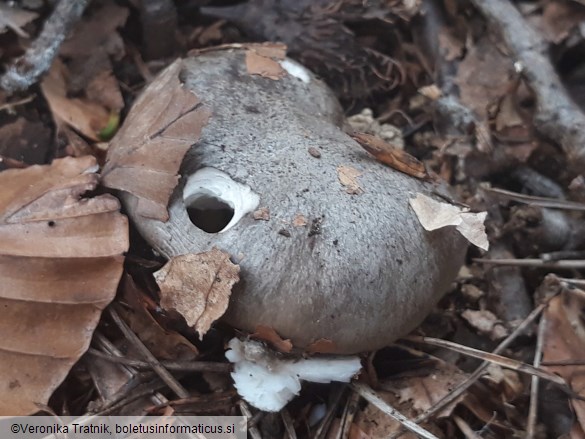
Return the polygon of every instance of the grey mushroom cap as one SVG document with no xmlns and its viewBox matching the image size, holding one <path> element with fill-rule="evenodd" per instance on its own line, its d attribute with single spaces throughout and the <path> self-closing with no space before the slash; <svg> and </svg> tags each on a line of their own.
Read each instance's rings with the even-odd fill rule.
<svg viewBox="0 0 585 439">
<path fill-rule="evenodd" d="M 166 257 L 206 251 L 216 247 L 230 253 L 241 268 L 241 281 L 234 287 L 224 320 L 235 327 L 253 332 L 258 324 L 269 326 L 302 349 L 320 339 L 331 340 L 339 353 L 353 353 L 377 349 L 408 333 L 420 323 L 450 286 L 463 261 L 467 243 L 452 227 L 429 232 L 424 230 L 409 205 L 409 199 L 420 193 L 432 196 L 434 184 L 421 181 L 384 166 L 371 157 L 340 129 L 342 111 L 331 91 L 308 71 L 309 82 L 289 74 L 278 80 L 247 74 L 243 50 L 223 50 L 199 55 L 185 60 L 181 80 L 211 109 L 212 115 L 199 143 L 187 153 L 181 168 L 182 178 L 169 203 L 170 220 L 164 223 L 135 215 L 135 199 L 127 193 L 124 198 L 128 212 L 141 233 L 152 246 Z M 209 233 L 194 225 L 187 210 L 203 200 L 200 209 L 203 215 L 214 195 L 227 194 L 223 204 L 237 216 L 246 211 L 224 231 Z M 344 165 L 362 173 L 357 179 L 362 193 L 350 195 L 340 183 L 338 172 Z M 205 189 L 205 178 L 213 180 L 213 174 L 232 181 L 231 190 L 217 182 L 219 189 Z M 251 212 L 258 207 L 268 208 L 270 220 L 255 220 Z M 240 190 L 248 193 L 240 204 L 232 199 Z M 199 179 L 191 176 L 203 168 L 212 169 Z M 309 147 L 321 151 L 320 159 L 308 153 Z M 306 219 L 306 226 L 292 221 L 300 215 Z"/>
</svg>

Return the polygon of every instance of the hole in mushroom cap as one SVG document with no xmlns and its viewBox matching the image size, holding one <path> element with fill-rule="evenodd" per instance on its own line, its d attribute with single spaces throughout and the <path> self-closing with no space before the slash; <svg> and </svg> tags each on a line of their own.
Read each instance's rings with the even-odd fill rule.
<svg viewBox="0 0 585 439">
<path fill-rule="evenodd" d="M 259 196 L 253 192 L 249 186 L 234 181 L 225 172 L 209 167 L 200 169 L 188 177 L 183 193 L 183 198 L 186 210 L 192 223 L 201 230 L 208 233 L 216 233 L 226 231 L 235 225 L 242 217 L 256 208 L 259 203 Z"/>
<path fill-rule="evenodd" d="M 234 209 L 228 204 L 221 200 L 210 195 L 201 194 L 199 198 L 192 200 L 187 208 L 188 215 L 194 225 L 205 232 L 212 233 L 216 233 L 222 230 L 227 226 L 234 215 Z"/>
</svg>

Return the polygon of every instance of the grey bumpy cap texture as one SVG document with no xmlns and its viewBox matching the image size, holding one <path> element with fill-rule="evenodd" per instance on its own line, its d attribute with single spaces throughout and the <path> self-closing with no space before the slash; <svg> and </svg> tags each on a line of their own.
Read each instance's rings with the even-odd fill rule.
<svg viewBox="0 0 585 439">
<path fill-rule="evenodd" d="M 278 80 L 248 74 L 243 50 L 222 50 L 185 59 L 181 79 L 213 112 L 209 124 L 204 128 L 201 141 L 187 153 L 181 168 L 182 178 L 169 203 L 170 220 L 166 223 L 135 216 L 133 196 L 125 195 L 128 212 L 139 230 L 150 244 L 166 257 L 206 251 L 215 247 L 228 252 L 241 268 L 241 281 L 234 287 L 224 320 L 235 327 L 253 332 L 258 324 L 270 326 L 301 349 L 320 339 L 332 340 L 338 353 L 355 353 L 380 348 L 411 331 L 423 320 L 450 285 L 462 264 L 467 243 L 451 226 L 428 233 L 422 228 L 408 201 L 419 192 L 431 196 L 434 186 L 389 168 L 376 161 L 340 129 L 342 114 L 338 103 L 330 90 L 310 73 L 308 82 L 289 74 Z M 233 180 L 248 186 L 259 198 L 258 207 L 269 208 L 270 220 L 256 220 L 248 212 L 233 227 L 219 233 L 206 233 L 190 221 L 183 198 L 184 182 L 199 169 L 209 167 L 225 172 Z M 354 168 L 362 174 L 356 178 L 363 192 L 351 195 L 340 183 L 337 169 L 343 166 Z M 307 226 L 294 226 L 293 221 L 299 214 L 306 218 Z M 309 147 L 318 149 L 322 156 L 316 159 L 308 151 Z"/>
</svg>

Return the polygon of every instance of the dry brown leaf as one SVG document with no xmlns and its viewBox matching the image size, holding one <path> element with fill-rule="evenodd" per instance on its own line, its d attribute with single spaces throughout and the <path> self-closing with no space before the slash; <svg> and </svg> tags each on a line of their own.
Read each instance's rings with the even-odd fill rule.
<svg viewBox="0 0 585 439">
<path fill-rule="evenodd" d="M 268 208 L 264 207 L 262 207 L 253 212 L 253 218 L 256 220 L 270 221 L 270 212 Z"/>
<path fill-rule="evenodd" d="M 79 22 L 71 35 L 62 44 L 60 50 L 60 55 L 70 58 L 84 58 L 92 55 L 92 52 L 103 51 L 109 55 L 116 59 L 121 59 L 124 55 L 124 43 L 117 30 L 125 24 L 129 14 L 128 8 L 118 5 L 114 2 L 102 2 L 94 5 L 92 12 Z"/>
<path fill-rule="evenodd" d="M 176 361 L 178 360 L 185 361 L 194 360 L 198 355 L 198 351 L 196 347 L 184 337 L 176 332 L 164 329 L 149 312 L 143 299 L 144 294 L 135 283 L 130 276 L 126 274 L 123 278 L 122 283 L 122 298 L 129 308 L 120 308 L 120 312 L 130 327 L 153 354 L 158 358 L 164 360 Z"/>
<path fill-rule="evenodd" d="M 534 16 L 537 20 L 536 27 L 541 30 L 544 37 L 551 43 L 558 44 L 568 37 L 573 29 L 581 24 L 585 18 L 585 11 L 582 4 L 577 4 L 577 2 L 553 1 L 544 2 L 542 12 Z"/>
<path fill-rule="evenodd" d="M 94 157 L 56 159 L 51 166 L 31 166 L 25 169 L 6 170 L 0 173 L 0 281 L 2 287 L 0 295 L 3 317 L 0 322 L 0 415 L 25 415 L 38 411 L 38 404 L 46 404 L 52 393 L 63 380 L 72 366 L 87 349 L 103 308 L 113 299 L 123 268 L 123 254 L 128 248 L 128 229 L 126 216 L 119 214 L 119 201 L 108 194 L 89 199 L 81 198 L 82 194 L 95 188 L 98 182 L 97 167 Z"/>
<path fill-rule="evenodd" d="M 461 102 L 476 113 L 483 121 L 488 119 L 487 108 L 490 103 L 495 102 L 508 92 L 510 73 L 513 69 L 513 62 L 499 51 L 494 43 L 485 35 L 469 48 L 465 57 L 459 65 L 455 82 L 459 86 Z"/>
<path fill-rule="evenodd" d="M 417 439 L 419 436 L 409 431 L 403 431 L 403 426 L 399 421 L 385 414 L 372 404 L 368 403 L 365 408 L 357 413 L 355 419 L 355 424 L 367 437 L 374 438 L 385 438 L 393 436 L 399 432 L 403 432 L 400 436 L 401 439 Z M 401 402 L 398 396 L 393 392 L 382 390 L 376 390 L 376 394 L 387 403 L 398 410 L 402 414 L 410 419 L 415 419 L 417 414 L 410 404 Z M 433 432 L 441 431 L 433 424 L 424 423 L 421 426 L 427 430 Z"/>
<path fill-rule="evenodd" d="M 257 43 L 247 44 L 244 46 L 260 55 L 260 56 L 272 58 L 276 60 L 284 60 L 286 56 L 287 46 L 282 43 L 278 43 L 268 42 L 266 43 Z"/>
<path fill-rule="evenodd" d="M 418 192 L 416 198 L 408 200 L 411 206 L 415 212 L 419 221 L 425 230 L 430 231 L 436 230 L 448 226 L 455 226 L 458 231 L 470 242 L 478 247 L 487 251 L 489 247 L 489 243 L 485 229 L 484 222 L 488 212 L 471 213 L 468 209 L 455 206 L 451 204 L 439 202 Z"/>
<path fill-rule="evenodd" d="M 354 132 L 350 136 L 359 143 L 364 149 L 375 157 L 379 161 L 399 171 L 411 176 L 422 179 L 426 179 L 430 178 L 423 163 L 418 160 L 414 157 L 400 149 L 392 146 L 392 145 L 375 136 L 365 133 Z"/>
<path fill-rule="evenodd" d="M 456 367 L 446 362 L 441 362 L 441 366 L 421 376 L 403 378 L 400 383 L 400 390 L 397 392 L 401 402 L 411 401 L 413 407 L 419 414 L 429 409 L 444 397 L 451 393 L 454 388 L 461 382 L 465 380 L 466 375 Z M 436 415 L 439 418 L 446 417 L 450 417 L 457 404 L 463 400 L 464 394 Z"/>
<path fill-rule="evenodd" d="M 481 334 L 487 335 L 493 340 L 500 340 L 507 336 L 509 332 L 499 319 L 491 312 L 487 310 L 474 310 L 468 309 L 461 313 L 461 315 L 465 320 Z"/>
<path fill-rule="evenodd" d="M 77 97 L 84 96 L 88 102 L 102 107 L 109 112 L 118 115 L 124 106 L 124 103 L 117 79 L 113 75 L 112 59 L 120 60 L 125 54 L 125 48 L 124 43 L 117 30 L 125 24 L 129 13 L 128 8 L 117 5 L 113 2 L 101 2 L 93 5 L 92 12 L 82 19 L 60 48 L 60 56 L 66 58 L 70 74 L 67 81 L 67 92 Z M 113 128 L 106 134 L 109 138 L 113 133 Z"/>
<path fill-rule="evenodd" d="M 271 327 L 263 325 L 257 325 L 254 333 L 249 336 L 269 343 L 272 347 L 281 352 L 287 353 L 291 352 L 293 346 L 291 341 L 288 339 L 282 339 L 278 333 Z"/>
<path fill-rule="evenodd" d="M 465 42 L 455 36 L 452 28 L 445 26 L 440 26 L 438 32 L 438 45 L 442 55 L 446 61 L 450 62 L 461 58 L 465 52 Z"/>
<path fill-rule="evenodd" d="M 52 133 L 45 123 L 38 121 L 32 121 L 28 120 L 24 117 L 19 117 L 12 122 L 7 123 L 0 128 L 0 155 L 4 158 L 11 158 L 29 164 L 36 164 L 45 163 L 49 147 L 52 141 Z M 6 166 L 3 159 L 0 163 L 0 170 L 3 170 Z"/>
<path fill-rule="evenodd" d="M 36 18 L 38 14 L 34 12 L 24 10 L 16 7 L 12 7 L 5 4 L 0 3 L 0 34 L 5 32 L 8 27 L 18 35 L 24 38 L 29 38 L 29 36 L 26 32 L 22 30 L 22 26 L 24 26 Z"/>
<path fill-rule="evenodd" d="M 442 92 L 440 88 L 435 84 L 431 84 L 431 85 L 424 86 L 420 88 L 419 87 L 418 93 L 433 101 L 435 101 L 442 97 Z"/>
<path fill-rule="evenodd" d="M 168 220 L 167 204 L 171 194 L 178 181 L 178 171 L 183 157 L 189 148 L 198 141 L 202 130 L 210 117 L 210 113 L 193 93 L 182 86 L 179 76 L 182 66 L 182 60 L 177 60 L 163 72 L 161 76 L 146 89 L 137 100 L 130 112 L 125 123 L 111 142 L 108 152 L 107 161 L 102 172 L 104 186 L 125 191 L 135 196 L 138 201 L 136 212 L 142 216 L 163 221 Z"/>
<path fill-rule="evenodd" d="M 515 104 L 514 99 L 511 95 L 505 95 L 500 104 L 498 113 L 495 118 L 496 128 L 497 131 L 501 131 L 506 128 L 511 127 L 520 126 L 524 124 L 524 121 L 518 112 Z"/>
<path fill-rule="evenodd" d="M 293 219 L 292 224 L 295 227 L 303 227 L 307 225 L 308 223 L 308 221 L 306 217 L 301 214 L 297 214 Z"/>
<path fill-rule="evenodd" d="M 358 182 L 356 178 L 363 174 L 356 169 L 352 167 L 348 166 L 339 166 L 337 168 L 338 178 L 340 182 L 345 188 L 345 189 L 348 194 L 357 195 L 364 193 Z"/>
<path fill-rule="evenodd" d="M 98 133 L 107 126 L 110 116 L 107 110 L 100 105 L 81 98 L 68 98 L 66 84 L 67 70 L 64 64 L 57 59 L 53 64 L 48 74 L 43 80 L 41 84 L 41 89 L 48 103 L 54 118 L 57 124 L 67 124 L 88 138 L 95 141 L 99 140 Z"/>
<path fill-rule="evenodd" d="M 227 308 L 232 286 L 239 281 L 239 266 L 232 263 L 228 254 L 214 247 L 211 251 L 195 254 L 188 254 L 172 258 L 162 269 L 155 273 L 155 278 L 160 288 L 161 300 L 161 306 L 168 310 L 173 309 L 180 313 L 185 319 L 189 326 L 194 327 L 201 337 L 208 331 L 212 323 L 223 315 Z"/>
<path fill-rule="evenodd" d="M 281 78 L 285 75 L 285 71 L 279 62 L 267 56 L 260 55 L 255 50 L 248 50 L 246 53 L 246 64 L 247 70 L 250 75 L 257 75 L 274 80 L 277 80 Z"/>
<path fill-rule="evenodd" d="M 582 311 L 585 307 L 585 292 L 580 290 L 564 290 L 561 294 L 551 300 L 544 313 L 546 320 L 546 329 L 544 337 L 543 362 L 559 362 L 568 361 L 585 363 L 585 328 L 582 317 Z M 585 376 L 582 365 L 568 366 L 547 366 L 546 369 L 563 377 L 573 390 L 581 394 L 585 386 Z M 569 400 L 576 417 L 575 422 L 579 424 L 582 430 L 585 430 L 585 402 L 576 398 L 570 398 Z M 583 436 L 575 436 L 572 431 L 571 439 Z"/>
<path fill-rule="evenodd" d="M 89 100 L 118 113 L 123 109 L 124 105 L 123 97 L 119 88 L 117 79 L 114 76 L 111 70 L 105 70 L 96 74 L 89 83 L 86 89 L 86 95 Z"/>
</svg>

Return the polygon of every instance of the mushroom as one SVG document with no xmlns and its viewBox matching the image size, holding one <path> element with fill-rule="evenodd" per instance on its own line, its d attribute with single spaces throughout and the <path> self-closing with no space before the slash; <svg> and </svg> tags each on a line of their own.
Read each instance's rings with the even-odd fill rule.
<svg viewBox="0 0 585 439">
<path fill-rule="evenodd" d="M 211 110 L 211 118 L 199 142 L 188 151 L 181 166 L 181 179 L 169 202 L 169 220 L 165 222 L 143 217 L 137 211 L 137 199 L 129 193 L 123 196 L 129 215 L 143 236 L 159 252 L 168 258 L 187 253 L 199 253 L 215 247 L 230 253 L 240 267 L 241 280 L 234 287 L 224 320 L 235 327 L 252 333 L 258 325 L 269 326 L 301 349 L 325 338 L 334 352 L 348 354 L 381 348 L 417 327 L 449 287 L 462 264 L 467 243 L 452 227 L 426 232 L 408 204 L 418 192 L 432 197 L 434 186 L 379 164 L 340 129 L 343 119 L 341 108 L 330 89 L 305 68 L 291 60 L 281 61 L 283 76 L 278 79 L 248 73 L 243 48 L 201 53 L 184 60 L 180 80 Z M 261 209 L 264 215 L 253 215 Z"/>
</svg>

